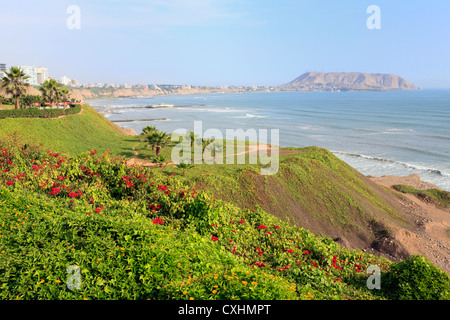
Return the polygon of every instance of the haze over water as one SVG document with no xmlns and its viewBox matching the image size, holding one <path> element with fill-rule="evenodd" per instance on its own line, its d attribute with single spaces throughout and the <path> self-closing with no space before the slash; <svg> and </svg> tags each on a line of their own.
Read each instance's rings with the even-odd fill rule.
<svg viewBox="0 0 450 320">
<path fill-rule="evenodd" d="M 103 112 L 109 120 L 167 119 L 148 121 L 120 122 L 120 126 L 134 129 L 138 134 L 146 125 L 154 125 L 160 130 L 171 132 L 177 129 L 193 130 L 194 120 L 203 120 L 203 130 L 210 128 L 221 129 L 225 138 L 225 129 L 279 129 L 281 146 L 303 147 L 315 145 L 327 149 L 365 175 L 394 175 L 405 176 L 415 173 L 420 175 L 422 179 L 450 191 L 450 90 L 422 90 L 418 91 L 376 92 L 284 92 L 233 94 L 158 96 L 151 98 L 88 101 L 90 105 Z M 135 108 L 140 106 L 155 105 L 162 103 L 180 106 L 171 108 Z M 104 106 L 113 107 L 107 111 Z"/>
</svg>

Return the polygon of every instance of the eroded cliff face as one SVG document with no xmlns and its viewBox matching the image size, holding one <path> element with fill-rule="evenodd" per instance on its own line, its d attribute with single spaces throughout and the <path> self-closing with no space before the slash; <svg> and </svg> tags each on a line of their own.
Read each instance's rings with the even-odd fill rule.
<svg viewBox="0 0 450 320">
<path fill-rule="evenodd" d="M 313 90 L 326 91 L 336 90 L 347 91 L 383 91 L 406 90 L 416 90 L 420 89 L 411 83 L 396 75 L 390 74 L 373 73 L 373 74 L 354 72 L 333 72 L 329 73 L 319 72 L 308 72 L 290 82 L 279 87 L 280 90 L 285 91 L 309 91 Z"/>
</svg>

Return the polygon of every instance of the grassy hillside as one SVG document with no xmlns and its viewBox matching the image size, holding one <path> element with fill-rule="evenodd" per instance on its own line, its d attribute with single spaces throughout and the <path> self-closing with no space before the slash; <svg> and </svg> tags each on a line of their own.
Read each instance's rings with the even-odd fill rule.
<svg viewBox="0 0 450 320">
<path fill-rule="evenodd" d="M 260 165 L 195 165 L 183 176 L 181 170 L 171 166 L 164 168 L 166 173 L 175 172 L 186 183 L 198 189 L 207 191 L 216 197 L 230 202 L 244 209 L 259 205 L 266 211 L 278 217 L 304 227 L 314 232 L 338 239 L 345 239 L 345 244 L 353 248 L 363 248 L 368 246 L 380 236 L 388 233 L 386 225 L 392 223 L 407 228 L 410 223 L 402 218 L 394 204 L 389 201 L 392 196 L 386 191 L 371 183 L 368 179 L 326 150 L 314 147 L 300 149 L 290 148 L 281 151 L 279 171 L 276 175 L 260 176 Z"/>
<path fill-rule="evenodd" d="M 109 149 L 114 155 L 133 156 L 132 148 L 137 142 L 137 138 L 130 136 L 126 136 L 121 128 L 109 121 L 100 114 L 87 105 L 83 105 L 81 114 L 67 116 L 55 119 L 23 118 L 14 118 L 0 119 L 0 135 L 4 136 L 15 133 L 17 138 L 25 142 L 32 144 L 37 144 L 42 143 L 44 147 L 60 152 L 76 155 L 91 149 L 97 149 L 98 152 L 103 152 Z"/>
<path fill-rule="evenodd" d="M 18 145 L 0 141 L 0 299 L 285 299 L 449 299 L 449 277 L 422 257 L 413 257 L 403 263 L 393 263 L 357 250 L 345 250 L 330 239 L 317 236 L 301 227 L 288 224 L 259 208 L 243 209 L 185 185 L 177 175 L 166 174 L 163 170 L 126 165 L 123 160 L 104 154 L 89 152 L 73 157 L 47 152 L 32 146 Z M 366 285 L 369 275 L 365 272 L 369 265 L 377 265 L 381 271 L 381 290 L 369 290 Z M 79 287 L 69 289 L 66 284 L 76 285 L 70 270 L 79 270 Z"/>
</svg>

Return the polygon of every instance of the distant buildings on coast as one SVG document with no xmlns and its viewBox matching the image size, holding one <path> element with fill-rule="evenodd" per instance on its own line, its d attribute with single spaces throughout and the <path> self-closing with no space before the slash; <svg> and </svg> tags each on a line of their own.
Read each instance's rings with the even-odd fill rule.
<svg viewBox="0 0 450 320">
<path fill-rule="evenodd" d="M 42 66 L 38 67 L 31 65 L 20 65 L 21 69 L 30 77 L 25 81 L 32 86 L 39 86 L 49 79 L 56 79 L 58 82 L 71 88 L 88 89 L 98 88 L 101 89 L 145 89 L 164 92 L 187 91 L 198 89 L 205 89 L 209 91 L 220 93 L 230 91 L 246 92 L 265 91 L 275 91 L 276 87 L 262 86 L 226 86 L 201 86 L 181 85 L 159 84 L 133 84 L 133 85 L 124 83 L 120 84 L 114 83 L 88 83 L 80 84 L 77 79 L 72 79 L 64 75 L 59 79 L 49 77 L 48 69 Z M 0 63 L 0 79 L 3 78 L 8 70 L 6 63 Z"/>
<path fill-rule="evenodd" d="M 23 71 L 29 78 L 25 82 L 32 86 L 39 86 L 49 79 L 53 79 L 55 78 L 49 77 L 48 70 L 47 68 L 42 66 L 38 67 L 31 65 L 20 65 L 20 67 Z M 79 82 L 75 79 L 71 79 L 65 76 L 64 76 L 59 79 L 55 79 L 59 82 L 67 86 L 72 87 L 79 87 Z M 6 72 L 8 71 L 6 63 L 0 63 L 0 78 L 4 77 Z"/>
</svg>

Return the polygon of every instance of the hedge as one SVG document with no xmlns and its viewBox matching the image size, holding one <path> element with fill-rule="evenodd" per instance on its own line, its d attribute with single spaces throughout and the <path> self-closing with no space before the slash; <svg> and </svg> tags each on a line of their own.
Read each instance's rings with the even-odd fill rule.
<svg viewBox="0 0 450 320">
<path fill-rule="evenodd" d="M 81 110 L 81 105 L 77 104 L 67 109 L 18 109 L 0 110 L 0 119 L 9 118 L 54 118 L 63 115 L 78 114 Z"/>
</svg>

